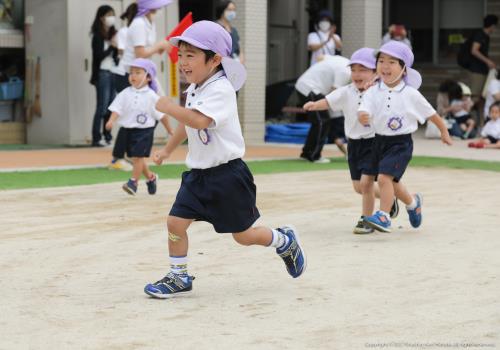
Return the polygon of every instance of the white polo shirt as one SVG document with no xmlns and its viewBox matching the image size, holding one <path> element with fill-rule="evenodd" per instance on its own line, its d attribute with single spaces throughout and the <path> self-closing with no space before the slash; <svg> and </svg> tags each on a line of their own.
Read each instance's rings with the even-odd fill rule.
<svg viewBox="0 0 500 350">
<path fill-rule="evenodd" d="M 146 48 L 153 46 L 156 41 L 156 31 L 154 23 L 152 23 L 144 16 L 134 18 L 131 24 L 128 28 L 125 49 L 119 64 L 119 68 L 124 71 L 128 72 L 130 65 L 135 58 L 135 47 L 142 46 Z"/>
<path fill-rule="evenodd" d="M 148 86 L 139 89 L 129 86 L 117 95 L 113 102 L 108 108 L 111 112 L 116 112 L 119 116 L 117 123 L 123 127 L 128 128 L 147 128 L 154 127 L 157 121 L 161 120 L 164 116 L 164 114 L 156 110 L 155 107 L 157 102 L 160 97 Z"/>
<path fill-rule="evenodd" d="M 495 102 L 494 94 L 495 95 L 500 93 L 500 80 L 496 79 L 493 80 L 492 79 L 488 87 L 487 94 L 485 102 L 484 111 L 484 116 L 488 116 L 489 114 L 489 110 L 490 106 Z"/>
<path fill-rule="evenodd" d="M 312 92 L 315 94 L 322 94 L 326 96 L 329 93 L 334 89 L 348 84 L 350 80 L 350 69 L 348 66 L 350 62 L 346 57 L 338 56 L 327 56 L 321 61 L 307 69 L 298 79 L 295 86 L 296 90 L 306 97 Z"/>
<path fill-rule="evenodd" d="M 126 47 L 127 37 L 128 27 L 125 26 L 119 29 L 116 35 L 117 48 L 118 50 L 122 50 L 124 51 Z M 124 76 L 127 72 L 124 67 L 119 62 L 119 64 L 113 67 L 112 72 L 119 75 Z M 122 57 L 123 59 L 124 52 L 122 53 Z"/>
<path fill-rule="evenodd" d="M 353 139 L 365 139 L 374 137 L 375 133 L 371 126 L 363 126 L 358 119 L 358 109 L 361 104 L 364 92 L 358 90 L 352 82 L 351 84 L 338 88 L 326 96 L 326 99 L 331 109 L 342 110 L 345 118 L 344 125 L 346 137 Z"/>
<path fill-rule="evenodd" d="M 390 136 L 408 134 L 412 133 L 417 130 L 419 121 L 422 125 L 430 117 L 437 113 L 427 100 L 422 96 L 418 90 L 401 81 L 397 86 L 390 88 L 382 82 L 368 89 L 365 93 L 358 111 L 368 112 L 371 117 L 371 123 L 376 134 Z"/>
<path fill-rule="evenodd" d="M 213 120 L 208 128 L 199 130 L 186 126 L 186 130 L 188 137 L 188 153 L 185 164 L 192 169 L 205 169 L 217 166 L 238 158 L 242 158 L 245 152 L 245 146 L 239 121 L 235 91 L 222 70 L 212 76 L 202 85 L 197 87 L 195 84 L 191 84 L 186 91 L 187 95 L 185 108 L 196 110 Z"/>
<path fill-rule="evenodd" d="M 481 136 L 486 138 L 486 137 L 490 136 L 496 138 L 496 139 L 500 139 L 500 119 L 498 119 L 494 121 L 493 120 L 489 120 L 484 126 L 481 132 Z"/>
</svg>

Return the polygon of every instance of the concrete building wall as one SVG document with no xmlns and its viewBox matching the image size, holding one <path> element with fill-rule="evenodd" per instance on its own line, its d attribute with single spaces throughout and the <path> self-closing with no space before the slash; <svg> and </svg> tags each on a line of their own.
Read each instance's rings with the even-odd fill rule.
<svg viewBox="0 0 500 350">
<path fill-rule="evenodd" d="M 240 119 L 245 140 L 249 144 L 264 143 L 265 123 L 265 97 L 266 75 L 267 49 L 267 0 L 235 0 L 238 12 L 238 16 L 235 22 L 235 26 L 238 30 L 240 34 L 242 48 L 245 55 L 245 63 L 248 74 L 247 80 L 239 95 L 238 100 Z"/>
<path fill-rule="evenodd" d="M 380 47 L 382 30 L 382 15 L 383 5 L 382 0 L 342 0 L 342 24 L 343 46 L 342 55 L 348 57 L 356 50 L 362 47 L 370 47 L 375 48 Z"/>
</svg>

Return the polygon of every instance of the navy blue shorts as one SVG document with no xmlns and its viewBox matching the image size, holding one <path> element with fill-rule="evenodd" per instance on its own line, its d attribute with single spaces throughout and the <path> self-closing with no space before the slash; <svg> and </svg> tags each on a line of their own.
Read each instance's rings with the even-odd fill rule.
<svg viewBox="0 0 500 350">
<path fill-rule="evenodd" d="M 373 166 L 372 154 L 373 146 L 373 142 L 374 138 L 369 138 L 367 139 L 348 139 L 348 161 L 351 178 L 353 180 L 360 180 L 363 174 L 368 175 L 375 176 L 377 173 Z"/>
<path fill-rule="evenodd" d="M 411 134 L 407 134 L 403 135 L 389 136 L 376 135 L 373 144 L 373 166 L 377 173 L 393 176 L 395 182 L 399 182 L 412 158 L 413 144 Z"/>
<path fill-rule="evenodd" d="M 124 128 L 125 132 L 125 136 L 126 152 L 128 157 L 149 157 L 153 145 L 154 133 L 155 127 L 140 129 L 142 128 Z"/>
<path fill-rule="evenodd" d="M 487 137 L 489 140 L 491 144 L 496 144 L 499 140 L 500 142 L 500 139 L 498 139 L 492 136 L 487 136 Z"/>
<path fill-rule="evenodd" d="M 246 164 L 239 158 L 226 163 L 209 169 L 193 169 L 183 173 L 181 185 L 169 215 L 187 219 L 194 219 L 211 223 L 217 233 L 235 233 L 242 232 L 250 228 L 260 215 L 256 205 L 256 187 L 251 173 Z"/>
</svg>

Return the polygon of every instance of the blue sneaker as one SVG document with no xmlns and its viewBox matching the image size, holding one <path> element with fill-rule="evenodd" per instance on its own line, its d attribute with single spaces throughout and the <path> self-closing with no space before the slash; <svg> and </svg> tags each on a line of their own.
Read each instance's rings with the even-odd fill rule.
<svg viewBox="0 0 500 350">
<path fill-rule="evenodd" d="M 299 239 L 297 230 L 295 228 L 288 226 L 283 227 L 276 229 L 287 236 L 289 240 L 287 244 L 283 247 L 281 249 L 277 248 L 276 253 L 282 258 L 285 263 L 288 272 L 293 278 L 297 278 L 305 271 L 307 264 L 306 256 L 303 249 L 301 247 Z"/>
<path fill-rule="evenodd" d="M 409 217 L 410 223 L 412 227 L 417 228 L 421 225 L 422 221 L 422 211 L 423 197 L 420 193 L 416 193 L 414 197 L 417 203 L 417 205 L 415 209 L 411 210 L 407 210 Z"/>
<path fill-rule="evenodd" d="M 122 188 L 124 191 L 131 195 L 135 195 L 137 191 L 137 187 L 138 185 L 137 181 L 135 181 L 131 179 L 129 179 L 128 182 L 123 185 Z"/>
<path fill-rule="evenodd" d="M 376 212 L 376 213 L 370 216 L 368 216 L 364 218 L 364 222 L 371 227 L 378 231 L 390 233 L 391 231 L 391 221 L 383 212 L 379 211 Z"/>
<path fill-rule="evenodd" d="M 149 195 L 153 195 L 156 193 L 157 189 L 157 181 L 159 180 L 159 176 L 157 174 L 153 174 L 154 176 L 154 178 L 153 179 L 146 182 L 147 187 Z"/>
<path fill-rule="evenodd" d="M 152 284 L 147 284 L 144 289 L 145 293 L 155 298 L 166 299 L 192 290 L 192 281 L 196 278 L 193 276 L 187 276 L 187 282 L 185 282 L 177 275 L 171 272 L 169 272 L 164 278 Z"/>
</svg>

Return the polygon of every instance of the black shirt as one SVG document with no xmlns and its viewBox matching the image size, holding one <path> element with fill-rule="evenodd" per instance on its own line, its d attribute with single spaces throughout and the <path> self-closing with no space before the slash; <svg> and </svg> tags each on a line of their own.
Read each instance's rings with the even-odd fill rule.
<svg viewBox="0 0 500 350">
<path fill-rule="evenodd" d="M 101 63 L 107 56 L 111 55 L 115 63 L 118 64 L 118 50 L 114 47 L 110 45 L 105 51 L 104 49 L 105 45 L 105 41 L 103 37 L 98 34 L 94 34 L 92 38 L 92 70 L 90 84 L 97 85 L 98 75 L 100 68 Z"/>
<path fill-rule="evenodd" d="M 483 29 L 481 29 L 474 34 L 472 38 L 472 46 L 475 43 L 479 43 L 480 45 L 479 51 L 485 56 L 488 57 L 489 49 L 489 45 L 490 39 L 489 35 L 485 33 Z M 489 71 L 488 65 L 473 55 L 471 55 L 471 60 L 469 68 L 470 71 L 476 73 L 487 75 Z"/>
</svg>

